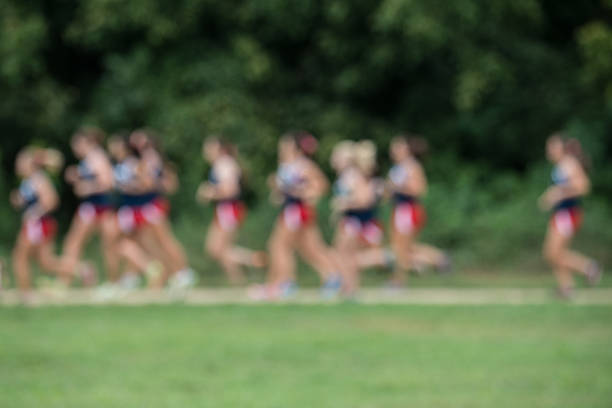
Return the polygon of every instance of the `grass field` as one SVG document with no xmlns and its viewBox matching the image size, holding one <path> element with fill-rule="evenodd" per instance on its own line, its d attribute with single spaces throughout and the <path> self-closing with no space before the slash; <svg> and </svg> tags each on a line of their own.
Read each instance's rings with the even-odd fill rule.
<svg viewBox="0 0 612 408">
<path fill-rule="evenodd" d="M 545 305 L 527 306 L 367 306 L 352 304 L 328 306 L 269 305 L 255 306 L 193 306 L 0 308 L 0 407 L 296 407 L 472 407 L 612 407 L 612 306 L 576 306 L 553 303 Z"/>
</svg>

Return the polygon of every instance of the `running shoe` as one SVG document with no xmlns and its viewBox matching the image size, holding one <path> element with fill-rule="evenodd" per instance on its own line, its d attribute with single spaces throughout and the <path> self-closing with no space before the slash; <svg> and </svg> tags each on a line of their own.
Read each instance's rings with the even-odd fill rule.
<svg viewBox="0 0 612 408">
<path fill-rule="evenodd" d="M 572 299 L 573 295 L 573 288 L 569 287 L 558 287 L 556 290 L 556 297 L 560 299 L 561 300 L 568 301 Z"/>
<path fill-rule="evenodd" d="M 278 288 L 278 298 L 282 299 L 286 299 L 292 297 L 296 295 L 299 287 L 295 281 L 290 280 L 290 281 L 283 282 Z"/>
<path fill-rule="evenodd" d="M 587 269 L 587 281 L 590 286 L 594 286 L 598 285 L 601 281 L 602 277 L 602 271 L 598 263 L 594 261 L 592 261 L 589 265 Z"/>
<path fill-rule="evenodd" d="M 250 299 L 256 301 L 271 301 L 287 299 L 293 296 L 297 293 L 298 287 L 294 281 L 287 281 L 278 285 L 257 285 L 250 287 L 247 293 Z"/>
<path fill-rule="evenodd" d="M 82 262 L 77 269 L 77 275 L 81 280 L 83 286 L 88 288 L 96 285 L 97 281 L 97 273 L 95 268 L 91 262 Z"/>
<path fill-rule="evenodd" d="M 145 269 L 144 273 L 147 281 L 147 286 L 150 288 L 156 288 L 159 284 L 163 274 L 163 266 L 160 261 L 155 260 L 150 262 Z"/>
<path fill-rule="evenodd" d="M 259 285 L 254 285 L 248 288 L 247 295 L 250 300 L 257 301 L 264 301 L 269 300 L 269 293 L 268 286 L 263 284 L 257 284 Z"/>
<path fill-rule="evenodd" d="M 342 277 L 338 274 L 330 278 L 325 281 L 321 288 L 321 293 L 322 297 L 326 299 L 330 299 L 335 297 L 339 295 L 342 287 Z"/>
<path fill-rule="evenodd" d="M 141 280 L 139 275 L 135 273 L 131 272 L 127 272 L 122 275 L 118 283 L 121 288 L 125 290 L 134 290 L 140 287 L 141 283 Z"/>
<path fill-rule="evenodd" d="M 124 292 L 122 288 L 119 284 L 110 282 L 105 282 L 96 289 L 94 295 L 94 300 L 101 302 L 106 302 L 117 298 L 121 296 Z"/>
<path fill-rule="evenodd" d="M 444 274 L 448 274 L 453 272 L 453 264 L 450 255 L 444 253 L 444 257 L 441 263 L 437 268 L 440 273 Z"/>
<path fill-rule="evenodd" d="M 196 285 L 197 281 L 197 276 L 195 272 L 190 268 L 186 268 L 177 272 L 170 278 L 169 283 L 169 287 L 172 289 L 185 289 L 192 288 Z"/>
</svg>

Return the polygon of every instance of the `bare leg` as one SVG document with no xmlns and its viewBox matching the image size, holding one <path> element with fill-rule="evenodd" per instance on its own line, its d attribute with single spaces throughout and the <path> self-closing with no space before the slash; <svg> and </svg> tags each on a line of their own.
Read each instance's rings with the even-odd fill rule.
<svg viewBox="0 0 612 408">
<path fill-rule="evenodd" d="M 221 228 L 217 223 L 213 221 L 208 230 L 205 244 L 205 248 L 208 254 L 214 259 L 221 264 L 231 284 L 243 284 L 246 279 L 244 274 L 240 267 L 239 263 L 234 261 L 230 255 L 232 243 L 235 235 L 233 231 L 227 231 Z"/>
<path fill-rule="evenodd" d="M 334 262 L 330 249 L 324 241 L 317 226 L 310 225 L 303 228 L 298 237 L 297 248 L 302 256 L 318 273 L 322 282 L 324 282 L 329 278 L 338 273 L 338 269 Z"/>
<path fill-rule="evenodd" d="M 176 267 L 171 258 L 166 251 L 163 251 L 150 226 L 144 226 L 135 236 L 136 241 L 145 251 L 150 256 L 161 261 L 163 264 L 167 274 L 169 274 Z"/>
<path fill-rule="evenodd" d="M 119 257 L 116 251 L 116 244 L 120 236 L 120 232 L 114 214 L 109 212 L 100 220 L 101 232 L 101 242 L 106 268 L 108 280 L 115 283 L 119 278 Z"/>
<path fill-rule="evenodd" d="M 403 234 L 399 232 L 392 227 L 391 240 L 391 246 L 397 261 L 397 265 L 391 279 L 394 284 L 401 285 L 405 283 L 407 275 L 406 273 L 413 265 L 412 252 L 411 250 L 414 236 L 410 234 Z"/>
<path fill-rule="evenodd" d="M 293 253 L 294 244 L 296 239 L 296 233 L 286 228 L 282 219 L 279 217 L 268 243 L 270 258 L 269 270 L 267 279 L 268 283 L 273 286 L 281 284 L 287 281 L 295 279 L 295 261 Z"/>
<path fill-rule="evenodd" d="M 157 223 L 151 225 L 151 230 L 161 249 L 167 253 L 172 262 L 173 267 L 170 273 L 174 273 L 187 268 L 187 261 L 184 249 L 180 243 L 175 237 L 167 220 L 162 219 Z"/>
<path fill-rule="evenodd" d="M 365 268 L 385 266 L 389 265 L 389 255 L 388 250 L 380 247 L 370 247 L 362 250 L 357 253 L 357 261 L 359 268 Z"/>
<path fill-rule="evenodd" d="M 265 253 L 260 251 L 256 251 L 246 248 L 239 246 L 232 246 L 228 252 L 228 256 L 231 260 L 233 262 L 239 265 L 252 267 L 257 268 L 261 268 L 265 266 Z"/>
<path fill-rule="evenodd" d="M 144 250 L 133 240 L 129 238 L 125 237 L 119 240 L 117 247 L 117 253 L 127 260 L 129 264 L 136 268 L 139 272 L 144 272 L 151 261 L 151 260 Z"/>
<path fill-rule="evenodd" d="M 359 283 L 359 271 L 357 257 L 357 243 L 355 238 L 343 230 L 342 223 L 337 228 L 334 240 L 334 250 L 333 255 L 336 259 L 336 263 L 341 266 L 340 270 L 342 271 L 343 283 L 342 289 L 344 293 L 349 294 L 353 293 L 357 290 Z"/>
<path fill-rule="evenodd" d="M 446 255 L 440 250 L 432 246 L 415 242 L 412 245 L 412 258 L 414 264 L 427 265 L 439 267 L 445 263 Z"/>
<path fill-rule="evenodd" d="M 589 267 L 594 261 L 577 252 L 567 249 L 563 251 L 559 260 L 559 264 L 566 268 L 577 272 L 581 274 L 586 275 Z"/>
<path fill-rule="evenodd" d="M 86 241 L 94 231 L 96 224 L 93 222 L 85 222 L 77 212 L 74 216 L 69 230 L 64 241 L 62 256 L 63 259 L 71 270 L 71 271 L 75 271 L 80 259 L 83 247 Z"/>
<path fill-rule="evenodd" d="M 544 245 L 544 257 L 553 268 L 559 289 L 562 293 L 566 293 L 574 287 L 574 281 L 570 270 L 561 263 L 562 258 L 565 251 L 570 242 L 571 238 L 565 237 L 556 230 L 553 226 L 549 226 L 547 236 Z"/>
<path fill-rule="evenodd" d="M 12 262 L 16 280 L 19 290 L 25 293 L 31 289 L 31 280 L 29 260 L 29 256 L 32 251 L 32 246 L 27 238 L 25 233 L 22 230 L 19 234 L 17 241 L 12 253 Z"/>
<path fill-rule="evenodd" d="M 37 247 L 37 256 L 41 267 L 48 272 L 52 273 L 62 280 L 65 284 L 69 285 L 73 274 L 74 274 L 74 269 L 62 258 L 56 256 L 53 251 L 53 244 L 50 240 L 46 242 L 42 243 Z"/>
</svg>

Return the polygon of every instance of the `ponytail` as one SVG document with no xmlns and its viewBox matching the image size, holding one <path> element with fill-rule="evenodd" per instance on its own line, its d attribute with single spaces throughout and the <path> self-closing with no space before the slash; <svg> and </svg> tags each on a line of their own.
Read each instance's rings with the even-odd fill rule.
<svg viewBox="0 0 612 408">
<path fill-rule="evenodd" d="M 238 154 L 238 150 L 236 146 L 222 136 L 214 134 L 207 137 L 206 138 L 203 145 L 204 147 L 209 144 L 218 144 L 219 148 L 222 153 L 230 156 L 233 158 L 237 158 Z"/>
<path fill-rule="evenodd" d="M 50 172 L 57 172 L 63 167 L 64 161 L 63 155 L 58 151 L 54 149 L 46 148 L 37 148 L 31 147 L 24 150 L 22 154 L 30 155 L 32 159 L 34 166 L 38 169 L 44 169 Z"/>
<path fill-rule="evenodd" d="M 308 157 L 312 157 L 316 152 L 318 148 L 318 142 L 316 138 L 308 131 L 301 130 L 287 133 L 282 137 L 293 141 L 297 147 L 304 155 Z"/>
<path fill-rule="evenodd" d="M 419 135 L 414 134 L 407 132 L 396 136 L 395 140 L 399 140 L 406 144 L 409 148 L 412 155 L 421 161 L 428 152 L 429 150 L 429 144 L 426 139 Z"/>
<path fill-rule="evenodd" d="M 75 132 L 73 136 L 73 140 L 77 140 L 82 138 L 93 144 L 102 145 L 106 136 L 105 132 L 101 129 L 97 127 L 91 126 L 85 126 L 80 128 Z"/>
<path fill-rule="evenodd" d="M 129 139 L 129 132 L 125 131 L 121 131 L 114 133 L 108 137 L 107 142 L 107 147 L 114 143 L 121 143 L 125 148 L 129 156 L 138 156 L 138 152 L 136 152 Z"/>
<path fill-rule="evenodd" d="M 416 135 L 407 138 L 407 143 L 412 153 L 416 158 L 420 160 L 428 153 L 429 149 L 429 145 L 427 141 L 423 137 Z"/>
<path fill-rule="evenodd" d="M 354 144 L 353 151 L 353 155 L 355 162 L 356 166 L 365 174 L 369 176 L 375 171 L 376 167 L 376 158 L 377 150 L 375 144 L 370 140 L 363 140 Z"/>
<path fill-rule="evenodd" d="M 591 166 L 591 161 L 587 154 L 585 153 L 579 140 L 575 138 L 570 138 L 565 141 L 564 145 L 564 149 L 566 153 L 574 157 L 578 161 L 585 171 L 589 170 Z"/>
</svg>

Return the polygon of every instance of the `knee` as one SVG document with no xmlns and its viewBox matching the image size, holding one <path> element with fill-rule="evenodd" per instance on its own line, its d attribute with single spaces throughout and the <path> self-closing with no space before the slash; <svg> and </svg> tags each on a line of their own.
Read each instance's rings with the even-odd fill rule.
<svg viewBox="0 0 612 408">
<path fill-rule="evenodd" d="M 268 251 L 271 252 L 281 251 L 285 249 L 285 244 L 283 241 L 282 237 L 276 236 L 272 236 L 268 242 L 267 245 Z"/>
<path fill-rule="evenodd" d="M 27 252 L 28 252 L 24 245 L 18 243 L 13 249 L 11 253 L 12 259 L 15 261 L 21 261 L 27 258 Z"/>
<path fill-rule="evenodd" d="M 43 269 L 47 269 L 48 270 L 52 269 L 53 265 L 52 259 L 47 255 L 40 255 L 38 259 L 40 265 Z"/>
<path fill-rule="evenodd" d="M 413 261 L 412 263 L 412 258 L 408 249 L 403 249 L 399 250 L 394 250 L 393 253 L 395 255 L 396 263 L 403 269 L 409 269 L 412 267 Z"/>
<path fill-rule="evenodd" d="M 546 245 L 543 249 L 542 254 L 543 258 L 550 264 L 555 264 L 558 258 L 559 253 L 558 249 L 552 246 Z"/>
<path fill-rule="evenodd" d="M 206 253 L 212 258 L 216 260 L 219 260 L 221 256 L 220 250 L 215 246 L 207 246 L 206 249 Z"/>
<path fill-rule="evenodd" d="M 208 240 L 205 245 L 206 253 L 211 257 L 216 260 L 220 260 L 222 252 L 222 246 L 212 240 Z"/>
</svg>

